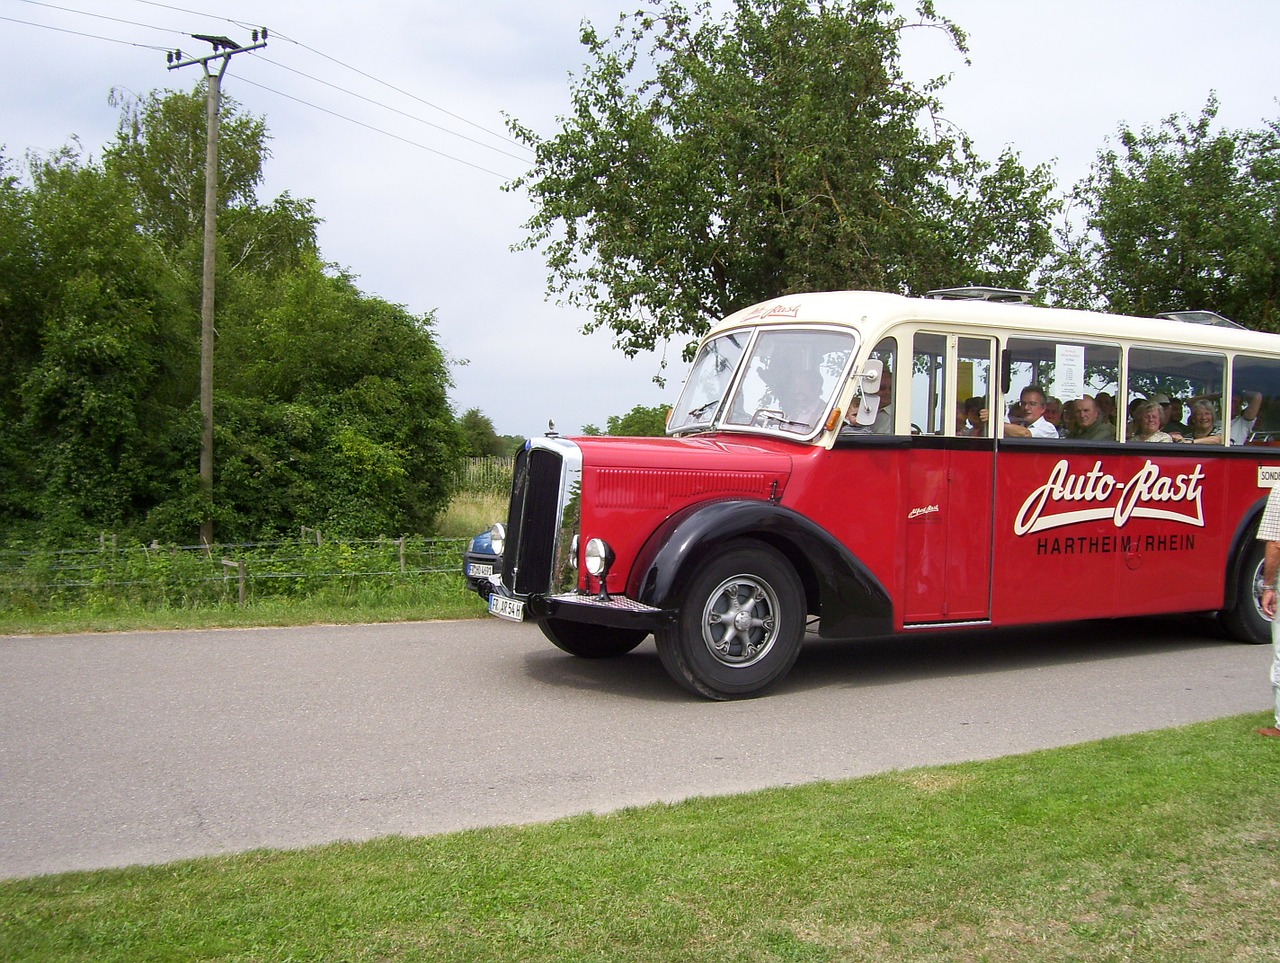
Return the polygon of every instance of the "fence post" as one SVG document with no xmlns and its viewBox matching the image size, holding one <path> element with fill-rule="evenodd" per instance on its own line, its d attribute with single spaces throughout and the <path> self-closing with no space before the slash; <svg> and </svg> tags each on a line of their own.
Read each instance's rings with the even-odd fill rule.
<svg viewBox="0 0 1280 963">
<path fill-rule="evenodd" d="M 238 562 L 223 558 L 222 563 L 224 567 L 237 569 L 238 575 L 238 605 L 243 608 L 246 603 L 246 594 L 247 564 L 242 560 Z"/>
<path fill-rule="evenodd" d="M 406 572 L 406 559 L 405 555 L 406 545 L 406 536 L 402 535 L 398 540 L 400 570 L 402 574 Z"/>
</svg>

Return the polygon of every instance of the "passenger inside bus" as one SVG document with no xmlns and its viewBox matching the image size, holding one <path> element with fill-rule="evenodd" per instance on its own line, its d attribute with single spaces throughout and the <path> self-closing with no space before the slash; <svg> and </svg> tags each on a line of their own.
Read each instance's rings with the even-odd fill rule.
<svg viewBox="0 0 1280 963">
<path fill-rule="evenodd" d="M 1233 415 L 1230 420 L 1228 439 L 1230 445 L 1242 445 L 1247 443 L 1255 429 L 1264 398 L 1260 391 L 1246 390 L 1231 398 Z M 1193 412 L 1196 405 L 1201 402 L 1208 403 L 1214 410 L 1216 419 L 1216 404 L 1223 396 L 1219 393 L 1211 393 L 1198 396 L 1192 400 Z M 1222 435 L 1222 424 L 1219 420 L 1215 425 L 1217 434 Z"/>
<path fill-rule="evenodd" d="M 1095 398 L 1085 394 L 1081 399 L 1074 402 L 1075 424 L 1069 431 L 1067 437 L 1072 440 L 1104 441 L 1115 441 L 1114 426 L 1102 420 L 1101 412 Z"/>
<path fill-rule="evenodd" d="M 984 437 L 986 433 L 986 421 L 984 417 L 986 402 L 985 397 L 975 396 L 965 400 L 962 407 L 963 419 L 958 434 L 962 436 L 973 437 Z"/>
<path fill-rule="evenodd" d="M 1116 412 L 1114 396 L 1107 392 L 1099 392 L 1094 399 L 1099 411 L 1099 420 L 1114 425 L 1116 422 Z"/>
<path fill-rule="evenodd" d="M 882 372 L 879 389 L 877 393 L 879 400 L 879 406 L 874 423 L 871 428 L 872 432 L 878 434 L 890 434 L 893 430 L 893 372 L 887 365 Z"/>
<path fill-rule="evenodd" d="M 1221 426 L 1217 421 L 1217 413 L 1216 406 L 1210 401 L 1203 399 L 1198 399 L 1193 401 L 1191 405 L 1190 424 L 1188 431 L 1183 435 L 1183 441 L 1192 443 L 1211 444 L 1222 444 Z"/>
<path fill-rule="evenodd" d="M 1242 392 L 1240 397 L 1232 397 L 1234 415 L 1230 425 L 1230 444 L 1235 445 L 1242 445 L 1248 442 L 1250 436 L 1254 431 L 1263 399 L 1262 392 L 1246 390 Z"/>
<path fill-rule="evenodd" d="M 1062 404 L 1062 430 L 1065 432 L 1064 437 L 1070 437 L 1072 432 L 1076 427 L 1078 423 L 1076 412 L 1078 401 L 1074 400 L 1069 400 Z"/>
<path fill-rule="evenodd" d="M 1140 442 L 1173 442 L 1173 437 L 1161 429 L 1161 405 L 1155 400 L 1139 399 L 1133 407 L 1133 419 L 1130 426 L 1128 440 Z"/>
<path fill-rule="evenodd" d="M 826 405 L 822 393 L 822 377 L 817 371 L 801 367 L 795 367 L 785 373 L 784 380 L 778 391 L 779 402 L 785 414 L 785 420 L 791 423 L 802 423 L 811 427 Z"/>
<path fill-rule="evenodd" d="M 1059 438 L 1058 429 L 1045 418 L 1046 396 L 1043 390 L 1036 386 L 1029 386 L 1021 391 L 1020 402 L 1026 424 L 1017 424 L 1011 419 L 1004 427 L 1005 437 L 1032 438 Z"/>
<path fill-rule="evenodd" d="M 1061 400 L 1055 397 L 1050 396 L 1045 399 L 1044 419 L 1048 422 L 1055 428 L 1059 437 L 1064 437 L 1065 433 L 1065 428 L 1063 424 L 1063 406 Z"/>
<path fill-rule="evenodd" d="M 1190 430 L 1189 426 L 1182 421 L 1183 403 L 1180 399 L 1161 394 L 1156 397 L 1161 404 L 1164 423 L 1162 427 L 1165 432 L 1176 438 L 1188 434 Z"/>
</svg>

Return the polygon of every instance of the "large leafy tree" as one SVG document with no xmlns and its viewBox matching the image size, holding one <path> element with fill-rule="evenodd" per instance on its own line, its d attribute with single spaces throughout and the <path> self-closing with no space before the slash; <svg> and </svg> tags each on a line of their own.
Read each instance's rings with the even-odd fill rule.
<svg viewBox="0 0 1280 963">
<path fill-rule="evenodd" d="M 257 198 L 265 156 L 266 126 L 225 101 L 222 131 L 215 422 L 215 505 L 210 509 L 197 481 L 200 428 L 198 401 L 204 100 L 200 91 L 153 95 L 125 106 L 118 137 L 99 162 L 86 161 L 73 149 L 32 161 L 27 185 L 0 163 L 0 475 L 0 532 L 54 539 L 107 528 L 146 539 L 193 540 L 200 522 L 213 510 L 222 539 L 257 537 L 308 525 L 364 535 L 427 531 L 448 497 L 448 484 L 465 446 L 446 398 L 450 375 L 428 315 L 420 317 L 357 290 L 350 277 L 319 259 L 311 202 L 283 196 L 265 204 Z"/>
<path fill-rule="evenodd" d="M 968 282 L 1025 286 L 1051 248 L 1052 180 L 1046 168 L 1027 169 L 1008 151 L 992 164 L 977 157 L 968 138 L 941 120 L 940 80 L 914 83 L 901 70 L 898 42 L 907 23 L 887 0 L 735 0 L 729 13 L 717 18 L 706 4 L 690 10 L 671 0 L 655 11 L 626 16 L 606 35 L 585 24 L 581 36 L 590 60 L 572 86 L 572 110 L 549 138 L 514 120 L 511 130 L 537 152 L 535 166 L 510 187 L 527 189 L 535 205 L 524 246 L 545 249 L 551 294 L 594 314 L 590 327 L 608 327 L 627 353 L 698 336 L 711 319 L 763 298 L 810 289 L 866 288 L 919 293 L 933 286 Z M 962 50 L 965 35 L 924 0 L 918 25 L 941 30 Z"/>
<path fill-rule="evenodd" d="M 1252 131 L 1223 131 L 1216 122 L 1219 103 L 1212 97 L 1196 118 L 1172 114 L 1156 126 L 1119 128 L 1116 147 L 1101 151 L 1089 175 L 1073 191 L 1080 215 L 1078 226 L 1068 233 L 1055 279 L 1055 292 L 1063 302 L 1141 315 L 1188 308 L 1209 308 L 1256 329 L 1280 330 L 1280 121 Z"/>
</svg>

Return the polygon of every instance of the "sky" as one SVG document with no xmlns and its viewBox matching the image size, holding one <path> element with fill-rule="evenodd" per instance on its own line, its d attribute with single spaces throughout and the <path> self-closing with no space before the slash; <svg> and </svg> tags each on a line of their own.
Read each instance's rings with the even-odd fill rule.
<svg viewBox="0 0 1280 963">
<path fill-rule="evenodd" d="M 264 117 L 272 138 L 261 197 L 265 203 L 285 192 L 314 201 L 322 257 L 353 274 L 362 292 L 435 317 L 436 338 L 451 360 L 454 411 L 481 409 L 500 434 L 527 436 L 546 432 L 548 420 L 569 434 L 640 406 L 672 404 L 687 370 L 679 346 L 627 359 L 607 332 L 580 333 L 588 316 L 548 298 L 545 263 L 540 251 L 514 251 L 532 209 L 525 195 L 500 188 L 529 169 L 530 153 L 506 137 L 505 115 L 549 137 L 569 106 L 570 76 L 580 74 L 586 57 L 577 37 L 584 19 L 606 30 L 639 0 L 364 0 L 359 5 L 318 0 L 0 0 L 0 147 L 10 160 L 56 151 L 76 138 L 86 156 L 98 157 L 113 137 L 120 112 L 108 102 L 113 88 L 128 96 L 195 87 L 201 68 L 167 69 L 165 50 L 177 48 L 190 57 L 212 50 L 190 34 L 222 35 L 246 45 L 255 26 L 269 28 L 268 46 L 233 56 L 222 89 L 249 113 Z M 1198 115 L 1212 93 L 1220 100 L 1219 124 L 1229 129 L 1259 128 L 1280 116 L 1280 3 L 1270 0 L 936 0 L 936 7 L 969 34 L 969 64 L 934 30 L 907 31 L 902 60 L 911 80 L 951 75 L 940 95 L 947 118 L 971 135 L 979 155 L 992 159 L 1009 146 L 1029 165 L 1049 163 L 1063 191 L 1081 179 L 1121 126 L 1154 126 L 1170 114 Z"/>
</svg>

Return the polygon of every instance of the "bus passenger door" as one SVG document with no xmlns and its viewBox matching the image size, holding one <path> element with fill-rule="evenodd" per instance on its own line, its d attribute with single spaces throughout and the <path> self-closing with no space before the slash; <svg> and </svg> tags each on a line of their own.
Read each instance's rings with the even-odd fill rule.
<svg viewBox="0 0 1280 963">
<path fill-rule="evenodd" d="M 921 625 L 984 621 L 990 618 L 990 584 L 994 488 L 994 442 L 982 428 L 967 421 L 963 409 L 967 399 L 990 399 L 995 340 L 921 331 L 915 334 L 911 375 L 912 444 L 905 462 L 903 510 L 904 625 Z"/>
</svg>

